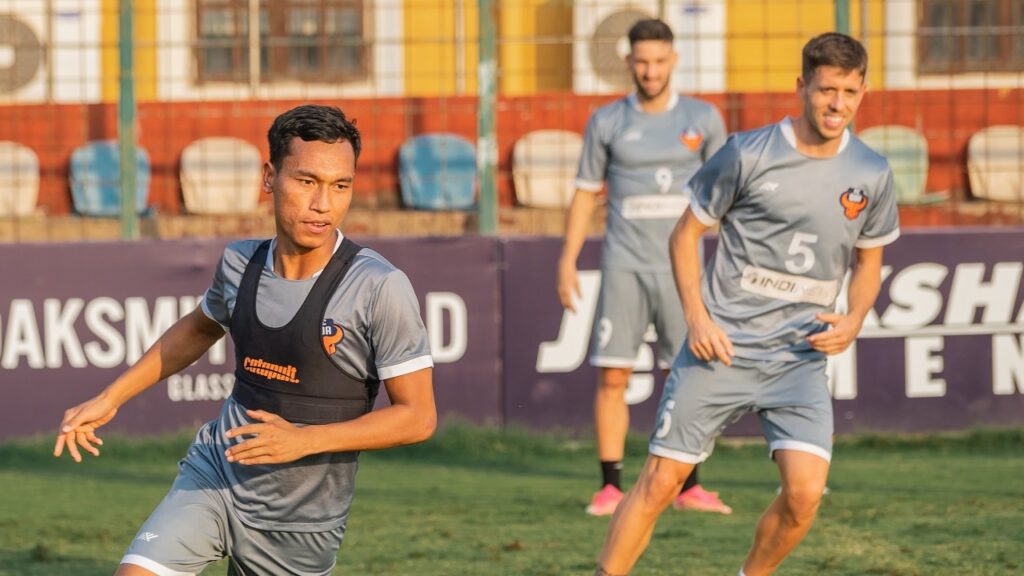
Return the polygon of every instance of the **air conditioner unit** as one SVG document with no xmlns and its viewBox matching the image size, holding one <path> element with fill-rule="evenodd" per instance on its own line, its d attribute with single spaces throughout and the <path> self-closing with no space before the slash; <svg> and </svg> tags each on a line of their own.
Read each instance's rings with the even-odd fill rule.
<svg viewBox="0 0 1024 576">
<path fill-rule="evenodd" d="M 0 5 L 0 102 L 7 103 L 44 101 L 46 96 L 46 2 L 35 2 L 17 1 Z"/>
<path fill-rule="evenodd" d="M 103 80 L 100 57 L 102 20 L 104 16 L 99 2 L 75 0 L 7 0 L 0 2 L 0 103 L 59 102 L 87 103 L 100 101 Z"/>
<path fill-rule="evenodd" d="M 586 94 L 626 93 L 633 89 L 632 79 L 624 60 L 629 51 L 627 34 L 630 27 L 640 19 L 657 17 L 660 3 L 664 5 L 664 19 L 675 34 L 675 47 L 680 57 L 673 75 L 673 89 L 682 92 L 721 92 L 725 90 L 725 0 L 694 0 L 686 1 L 658 0 L 586 0 L 574 2 L 574 66 L 573 86 L 575 92 Z"/>
</svg>

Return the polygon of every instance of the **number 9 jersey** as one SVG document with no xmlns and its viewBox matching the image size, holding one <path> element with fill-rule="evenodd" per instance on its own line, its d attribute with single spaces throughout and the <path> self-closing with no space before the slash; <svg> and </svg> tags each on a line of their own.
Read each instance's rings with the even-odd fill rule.
<svg viewBox="0 0 1024 576">
<path fill-rule="evenodd" d="M 608 193 L 608 210 L 601 269 L 637 272 L 671 272 L 667 242 L 675 223 L 686 209 L 685 183 L 697 170 L 725 142 L 725 129 L 717 109 L 709 103 L 673 93 L 665 111 L 657 113 L 647 113 L 641 110 L 635 94 L 615 101 L 596 110 L 587 125 L 576 183 L 578 189 L 587 192 L 600 192 L 606 180 Z"/>
<path fill-rule="evenodd" d="M 787 118 L 780 123 L 732 135 L 725 144 L 689 181 L 690 207 L 695 217 L 707 226 L 720 225 L 718 246 L 703 280 L 703 299 L 712 318 L 728 335 L 739 358 L 790 361 L 824 357 L 807 343 L 806 337 L 829 327 L 815 318 L 818 313 L 833 310 L 855 248 L 882 247 L 900 236 L 892 173 L 886 160 L 846 130 L 837 153 L 825 159 L 807 156 L 798 151 L 791 121 Z"/>
</svg>

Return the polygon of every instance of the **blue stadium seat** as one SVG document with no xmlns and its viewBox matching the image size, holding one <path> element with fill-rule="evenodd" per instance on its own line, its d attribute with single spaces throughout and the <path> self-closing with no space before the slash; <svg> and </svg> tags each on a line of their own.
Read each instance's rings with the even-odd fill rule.
<svg viewBox="0 0 1024 576">
<path fill-rule="evenodd" d="M 475 202 L 476 174 L 475 146 L 468 140 L 455 134 L 437 133 L 417 136 L 405 142 L 399 152 L 399 174 L 403 203 L 409 208 L 431 210 L 460 210 L 473 209 Z"/>
<path fill-rule="evenodd" d="M 89 216 L 117 216 L 121 214 L 121 193 L 118 142 L 113 140 L 90 142 L 76 149 L 71 156 L 70 171 L 70 183 L 74 208 L 77 213 Z M 151 172 L 148 154 L 143 148 L 136 146 L 136 211 L 144 214 L 148 204 L 148 195 Z"/>
</svg>

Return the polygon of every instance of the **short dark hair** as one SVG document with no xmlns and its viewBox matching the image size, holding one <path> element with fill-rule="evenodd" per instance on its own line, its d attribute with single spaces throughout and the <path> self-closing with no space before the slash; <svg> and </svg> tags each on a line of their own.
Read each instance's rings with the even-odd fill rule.
<svg viewBox="0 0 1024 576">
<path fill-rule="evenodd" d="M 825 66 L 834 66 L 846 71 L 857 71 L 866 79 L 868 59 L 867 53 L 863 45 L 857 40 L 845 34 L 834 32 L 829 32 L 812 38 L 804 47 L 802 53 L 802 77 L 808 82 L 814 75 L 818 67 Z"/>
<path fill-rule="evenodd" d="M 630 29 L 628 33 L 629 42 L 631 47 L 638 42 L 650 40 L 673 42 L 674 35 L 670 27 L 664 22 L 658 19 L 643 19 L 635 23 Z"/>
<path fill-rule="evenodd" d="M 332 143 L 347 141 L 352 145 L 356 161 L 361 152 L 361 137 L 354 120 L 348 119 L 340 109 L 334 106 L 314 105 L 310 104 L 294 107 L 276 118 L 268 132 L 268 141 L 270 153 L 270 161 L 276 170 L 280 170 L 283 160 L 290 152 L 290 145 L 293 138 L 298 137 L 305 141 L 317 141 Z"/>
</svg>

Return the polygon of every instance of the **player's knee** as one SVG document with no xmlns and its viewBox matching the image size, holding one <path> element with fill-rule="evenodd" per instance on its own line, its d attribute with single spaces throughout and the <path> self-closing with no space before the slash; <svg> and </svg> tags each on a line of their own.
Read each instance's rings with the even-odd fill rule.
<svg viewBox="0 0 1024 576">
<path fill-rule="evenodd" d="M 629 378 L 631 374 L 631 370 L 627 369 L 609 368 L 601 370 L 600 385 L 600 389 L 608 391 L 624 391 L 628 385 Z"/>
<path fill-rule="evenodd" d="M 683 480 L 679 478 L 674 474 L 667 472 L 660 472 L 655 474 L 652 480 L 652 491 L 659 501 L 674 497 L 678 492 Z"/>
<path fill-rule="evenodd" d="M 676 466 L 665 461 L 664 465 L 649 467 L 645 470 L 642 485 L 644 489 L 643 494 L 646 501 L 651 505 L 662 506 L 671 501 L 678 493 L 686 477 Z"/>
<path fill-rule="evenodd" d="M 782 493 L 783 503 L 789 516 L 797 523 L 804 523 L 813 521 L 819 507 L 822 495 L 822 487 L 807 485 L 788 486 Z"/>
</svg>

